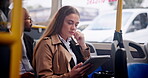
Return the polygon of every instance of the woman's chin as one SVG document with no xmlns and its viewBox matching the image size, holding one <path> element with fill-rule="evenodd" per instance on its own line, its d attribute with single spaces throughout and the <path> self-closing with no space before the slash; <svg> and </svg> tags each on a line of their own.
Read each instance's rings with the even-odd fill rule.
<svg viewBox="0 0 148 78">
<path fill-rule="evenodd" d="M 67 37 L 72 37 L 74 35 L 70 35 Z"/>
</svg>

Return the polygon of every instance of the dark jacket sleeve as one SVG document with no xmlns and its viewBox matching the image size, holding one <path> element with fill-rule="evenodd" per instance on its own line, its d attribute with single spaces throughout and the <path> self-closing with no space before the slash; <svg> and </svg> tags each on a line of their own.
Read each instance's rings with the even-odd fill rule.
<svg viewBox="0 0 148 78">
<path fill-rule="evenodd" d="M 33 38 L 32 38 L 28 35 L 24 33 L 24 36 L 23 37 L 26 49 L 27 53 L 27 56 L 29 60 L 30 64 L 32 64 L 33 52 L 33 46 L 34 42 Z"/>
</svg>

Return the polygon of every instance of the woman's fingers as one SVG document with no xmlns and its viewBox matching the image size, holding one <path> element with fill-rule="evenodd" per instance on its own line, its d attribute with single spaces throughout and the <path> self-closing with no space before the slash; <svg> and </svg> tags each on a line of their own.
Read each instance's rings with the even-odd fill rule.
<svg viewBox="0 0 148 78">
<path fill-rule="evenodd" d="M 74 37 L 77 39 L 75 40 L 80 40 L 81 38 L 81 33 L 77 31 L 74 35 Z"/>
<path fill-rule="evenodd" d="M 87 72 L 90 67 L 92 67 L 92 64 L 88 63 L 90 64 L 83 65 L 82 61 L 81 63 L 80 63 L 73 67 L 72 71 L 71 72 L 71 76 L 76 77 L 77 75 L 77 78 L 84 76 L 86 72 Z"/>
<path fill-rule="evenodd" d="M 84 38 L 84 34 L 78 31 L 76 31 L 74 35 L 74 37 L 78 40 L 83 40 Z"/>
<path fill-rule="evenodd" d="M 73 67 L 76 69 L 82 66 L 84 64 L 82 62 L 80 63 Z"/>
<path fill-rule="evenodd" d="M 88 63 L 90 64 L 87 64 L 83 66 L 82 67 L 80 73 L 82 75 L 84 75 L 88 70 L 89 69 L 92 67 L 92 64 Z"/>
</svg>

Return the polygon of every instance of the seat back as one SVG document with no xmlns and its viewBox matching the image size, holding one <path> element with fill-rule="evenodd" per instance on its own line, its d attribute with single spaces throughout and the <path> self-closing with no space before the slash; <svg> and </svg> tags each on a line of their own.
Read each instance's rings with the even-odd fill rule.
<svg viewBox="0 0 148 78">
<path fill-rule="evenodd" d="M 126 56 L 126 52 L 124 48 L 120 48 L 119 45 L 118 41 L 114 40 L 116 41 L 113 41 L 111 48 L 111 53 L 112 51 L 111 55 L 112 59 L 111 57 L 113 64 L 113 70 L 115 78 L 128 78 L 127 75 L 128 77 L 127 72 L 127 63 Z"/>
<path fill-rule="evenodd" d="M 145 49 L 144 48 L 143 44 L 139 44 L 135 42 L 127 40 L 124 40 L 123 43 L 124 43 L 124 47 L 126 51 L 127 59 L 127 66 L 128 74 L 128 78 L 148 78 L 148 73 L 147 75 L 148 71 L 148 57 Z"/>
<path fill-rule="evenodd" d="M 126 68 L 127 70 L 128 78 L 148 78 L 148 56 L 147 52 L 148 48 L 147 49 L 148 45 L 148 44 L 141 44 L 131 41 L 127 40 L 123 40 L 124 49 L 123 47 L 123 49 L 119 47 L 118 46 L 118 42 L 116 41 L 113 42 L 112 47 L 112 58 L 114 66 L 115 77 L 119 78 L 117 77 L 119 77 L 119 74 L 123 75 L 121 74 L 126 73 Z M 127 63 L 124 60 L 125 57 L 126 57 Z M 124 52 L 125 50 L 126 55 L 126 56 L 125 56 Z M 120 71 L 124 71 L 125 72 L 120 72 Z M 125 65 L 126 63 L 127 67 Z"/>
<path fill-rule="evenodd" d="M 148 63 L 148 57 L 143 45 L 144 44 L 139 44 L 135 42 L 127 40 L 124 40 L 123 42 L 125 50 L 126 50 L 127 58 L 127 63 Z"/>
<path fill-rule="evenodd" d="M 147 56 L 148 56 L 148 43 L 145 43 L 144 46 L 144 48 L 146 52 Z"/>
<path fill-rule="evenodd" d="M 93 56 L 97 56 L 97 53 L 95 48 L 94 45 L 88 42 L 85 43 L 90 47 L 90 55 Z"/>
</svg>

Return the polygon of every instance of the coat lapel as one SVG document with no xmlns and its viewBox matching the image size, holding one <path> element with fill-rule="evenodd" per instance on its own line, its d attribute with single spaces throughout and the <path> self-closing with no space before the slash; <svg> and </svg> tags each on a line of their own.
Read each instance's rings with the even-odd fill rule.
<svg viewBox="0 0 148 78">
<path fill-rule="evenodd" d="M 72 56 L 64 47 L 64 46 L 61 45 L 64 43 L 61 42 L 58 36 L 59 35 L 54 35 L 52 36 L 51 37 L 53 46 L 54 45 L 61 44 L 59 48 L 61 48 L 61 52 L 63 52 L 64 53 L 66 58 L 68 62 L 68 71 L 71 71 L 70 63 Z M 58 51 L 58 48 L 57 49 Z"/>
</svg>

